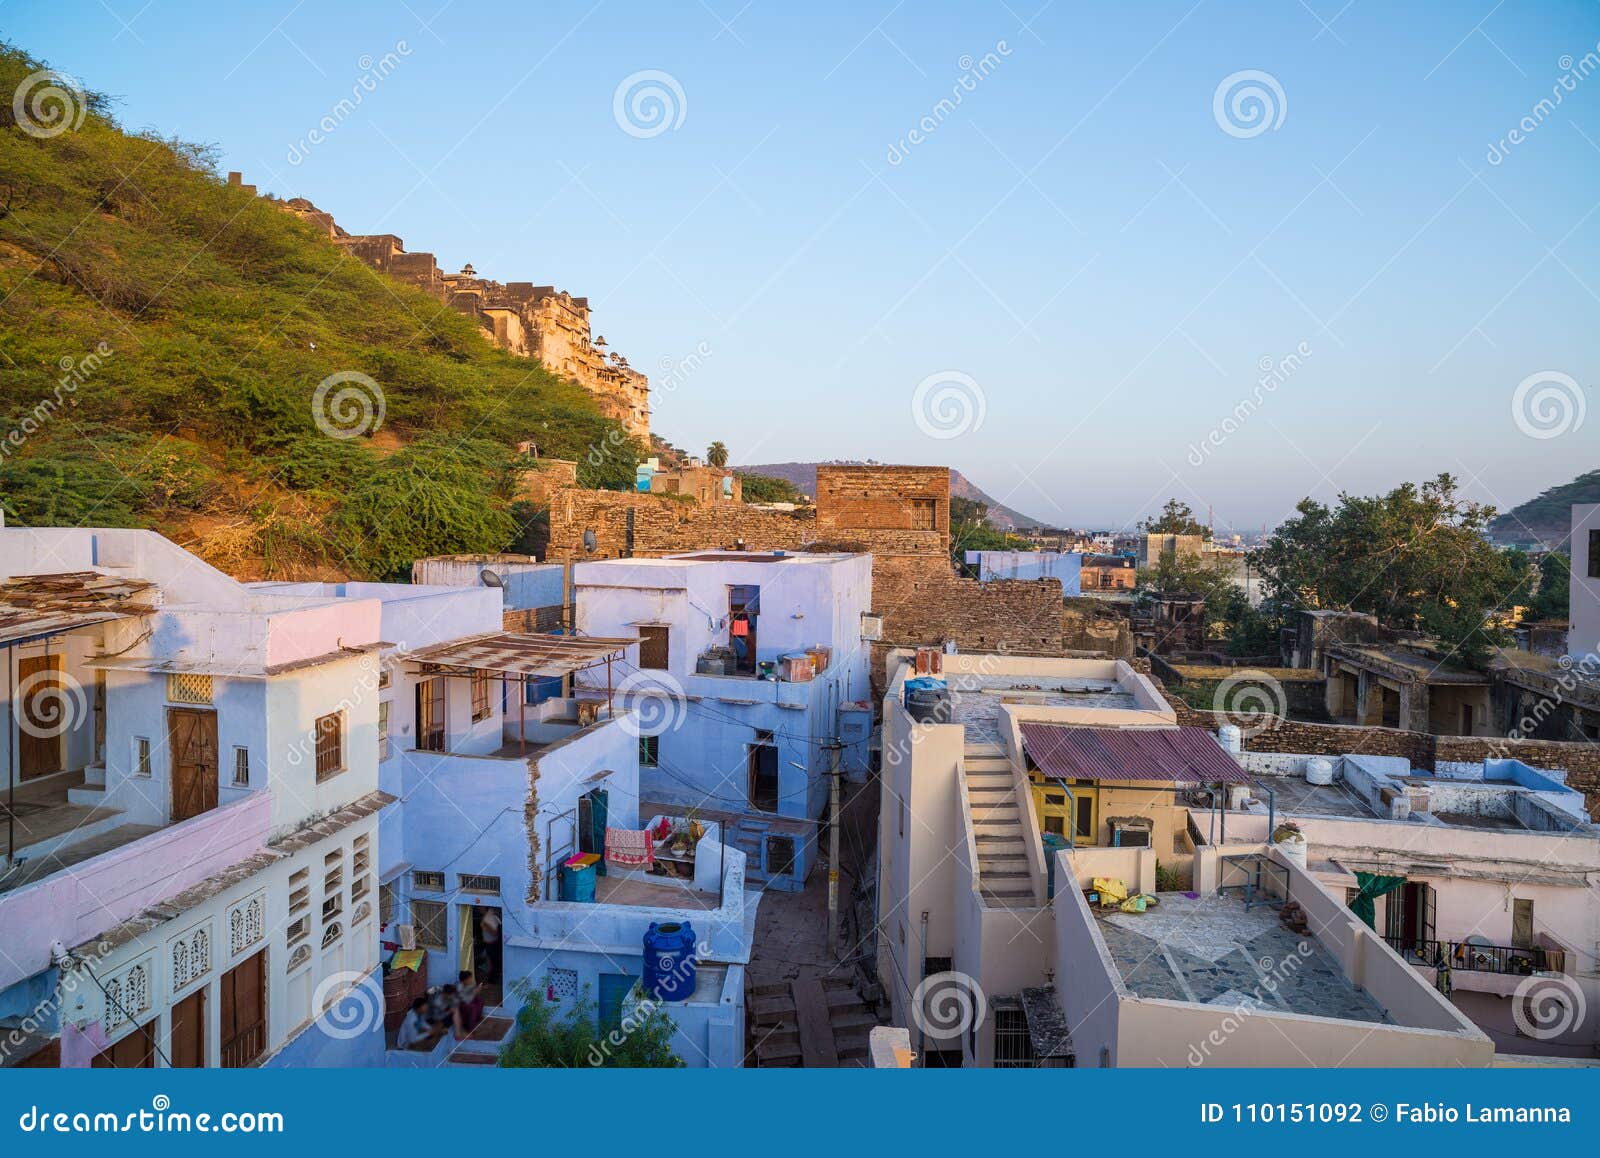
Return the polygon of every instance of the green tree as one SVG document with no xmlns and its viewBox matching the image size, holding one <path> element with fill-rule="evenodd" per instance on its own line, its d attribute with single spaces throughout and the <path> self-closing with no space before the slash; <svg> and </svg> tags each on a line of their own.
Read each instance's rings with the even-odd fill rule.
<svg viewBox="0 0 1600 1158">
<path fill-rule="evenodd" d="M 519 986 L 518 991 L 522 1004 L 517 1016 L 515 1036 L 501 1051 L 500 1066 L 510 1068 L 679 1068 L 685 1065 L 670 1048 L 675 1025 L 660 1004 L 643 1000 L 634 1011 L 624 1016 L 618 1028 L 602 1031 L 598 1026 L 597 1009 L 586 986 L 581 996 L 566 1009 L 545 999 L 549 981 L 537 987 Z"/>
<path fill-rule="evenodd" d="M 1138 525 L 1149 534 L 1209 535 L 1209 529 L 1195 518 L 1189 505 L 1177 499 L 1169 499 L 1158 516 L 1145 520 Z"/>
<path fill-rule="evenodd" d="M 1539 559 L 1537 566 L 1536 590 L 1526 612 L 1529 620 L 1566 620 L 1570 613 L 1570 557 L 1559 552 L 1548 552 Z"/>
<path fill-rule="evenodd" d="M 800 503 L 804 497 L 800 489 L 786 479 L 751 473 L 737 472 L 741 485 L 741 493 L 744 503 L 774 503 L 781 502 Z"/>
<path fill-rule="evenodd" d="M 958 571 L 965 571 L 965 552 L 989 550 L 1030 551 L 1035 549 L 1027 540 L 999 529 L 989 522 L 987 504 L 952 494 L 950 502 L 951 559 Z"/>
<path fill-rule="evenodd" d="M 1531 589 L 1531 574 L 1484 537 L 1496 509 L 1460 497 L 1454 477 L 1443 474 L 1420 485 L 1406 483 L 1381 496 L 1357 496 L 1341 493 L 1332 508 L 1307 498 L 1298 505 L 1296 515 L 1282 523 L 1260 553 L 1260 566 L 1270 598 L 1282 606 L 1368 612 L 1389 628 L 1424 631 L 1438 638 L 1461 662 L 1482 663 L 1490 649 L 1506 642 L 1502 616 Z"/>
<path fill-rule="evenodd" d="M 706 460 L 710 466 L 720 469 L 725 467 L 729 459 L 729 451 L 725 444 L 719 440 L 711 443 L 706 452 Z"/>
</svg>

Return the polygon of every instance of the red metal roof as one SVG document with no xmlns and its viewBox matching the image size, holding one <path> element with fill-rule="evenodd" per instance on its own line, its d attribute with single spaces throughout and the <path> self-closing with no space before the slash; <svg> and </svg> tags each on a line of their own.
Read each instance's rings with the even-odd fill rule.
<svg viewBox="0 0 1600 1158">
<path fill-rule="evenodd" d="M 1020 726 L 1025 752 L 1042 773 L 1050 777 L 1104 781 L 1149 781 L 1203 783 L 1248 783 L 1248 778 L 1235 760 L 1204 729 L 1192 727 L 1138 729 L 1067 726 L 1024 721 Z"/>
</svg>

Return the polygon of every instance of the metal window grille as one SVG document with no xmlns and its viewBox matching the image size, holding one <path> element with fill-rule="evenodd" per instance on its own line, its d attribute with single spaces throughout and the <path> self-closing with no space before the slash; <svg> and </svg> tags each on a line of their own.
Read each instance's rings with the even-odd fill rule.
<svg viewBox="0 0 1600 1158">
<path fill-rule="evenodd" d="M 234 748 L 234 766 L 232 783 L 236 786 L 248 786 L 250 780 L 249 771 L 249 755 L 248 748 L 240 746 Z"/>
<path fill-rule="evenodd" d="M 494 875 L 472 874 L 463 873 L 458 875 L 458 882 L 461 890 L 469 892 L 498 894 L 500 890 L 500 877 Z"/>
<path fill-rule="evenodd" d="M 994 1040 L 994 1068 L 1036 1068 L 1036 1060 L 1024 1010 L 1018 1005 L 1001 1004 L 997 1002 L 993 1012 Z"/>
<path fill-rule="evenodd" d="M 429 949 L 444 950 L 447 946 L 447 906 L 441 902 L 413 900 L 411 904 L 411 915 L 418 945 Z"/>
<path fill-rule="evenodd" d="M 413 888 L 420 890 L 436 892 L 443 892 L 445 885 L 444 873 L 440 871 L 417 870 L 412 872 L 411 877 Z"/>
<path fill-rule="evenodd" d="M 490 698 L 491 678 L 488 672 L 475 671 L 471 678 L 471 706 L 473 722 L 481 722 L 490 716 Z"/>
<path fill-rule="evenodd" d="M 344 770 L 344 754 L 342 738 L 342 713 L 334 712 L 317 719 L 315 725 L 316 747 L 316 776 L 319 781 L 326 779 Z"/>
</svg>

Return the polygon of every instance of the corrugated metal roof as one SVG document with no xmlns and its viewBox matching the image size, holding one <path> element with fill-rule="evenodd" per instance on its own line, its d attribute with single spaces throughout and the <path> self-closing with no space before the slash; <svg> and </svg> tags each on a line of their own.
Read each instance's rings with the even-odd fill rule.
<svg viewBox="0 0 1600 1158">
<path fill-rule="evenodd" d="M 485 671 L 499 674 L 537 677 L 557 677 L 584 670 L 612 658 L 620 658 L 637 639 L 559 636 L 525 633 L 487 633 L 409 652 L 403 658 L 450 674 L 452 668 L 460 672 Z"/>
<path fill-rule="evenodd" d="M 1167 728 L 1109 728 L 1064 726 L 1025 721 L 1020 725 L 1025 753 L 1045 775 L 1065 779 L 1202 783 L 1248 783 L 1248 778 L 1237 762 L 1203 729 L 1191 727 Z"/>
</svg>

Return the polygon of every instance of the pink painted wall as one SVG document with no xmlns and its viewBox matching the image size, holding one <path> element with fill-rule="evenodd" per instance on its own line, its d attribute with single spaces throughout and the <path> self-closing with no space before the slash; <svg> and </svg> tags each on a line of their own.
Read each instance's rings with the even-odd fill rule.
<svg viewBox="0 0 1600 1158">
<path fill-rule="evenodd" d="M 49 968 L 51 942 L 59 940 L 68 948 L 84 943 L 118 923 L 244 859 L 263 848 L 270 827 L 271 795 L 261 792 L 182 823 L 164 829 L 0 897 L 0 927 L 5 933 L 5 953 L 0 955 L 0 989 Z"/>
<path fill-rule="evenodd" d="M 327 605 L 272 615 L 268 623 L 266 665 L 275 666 L 325 655 L 342 647 L 357 647 L 380 640 L 381 602 L 375 599 L 345 599 Z"/>
</svg>

